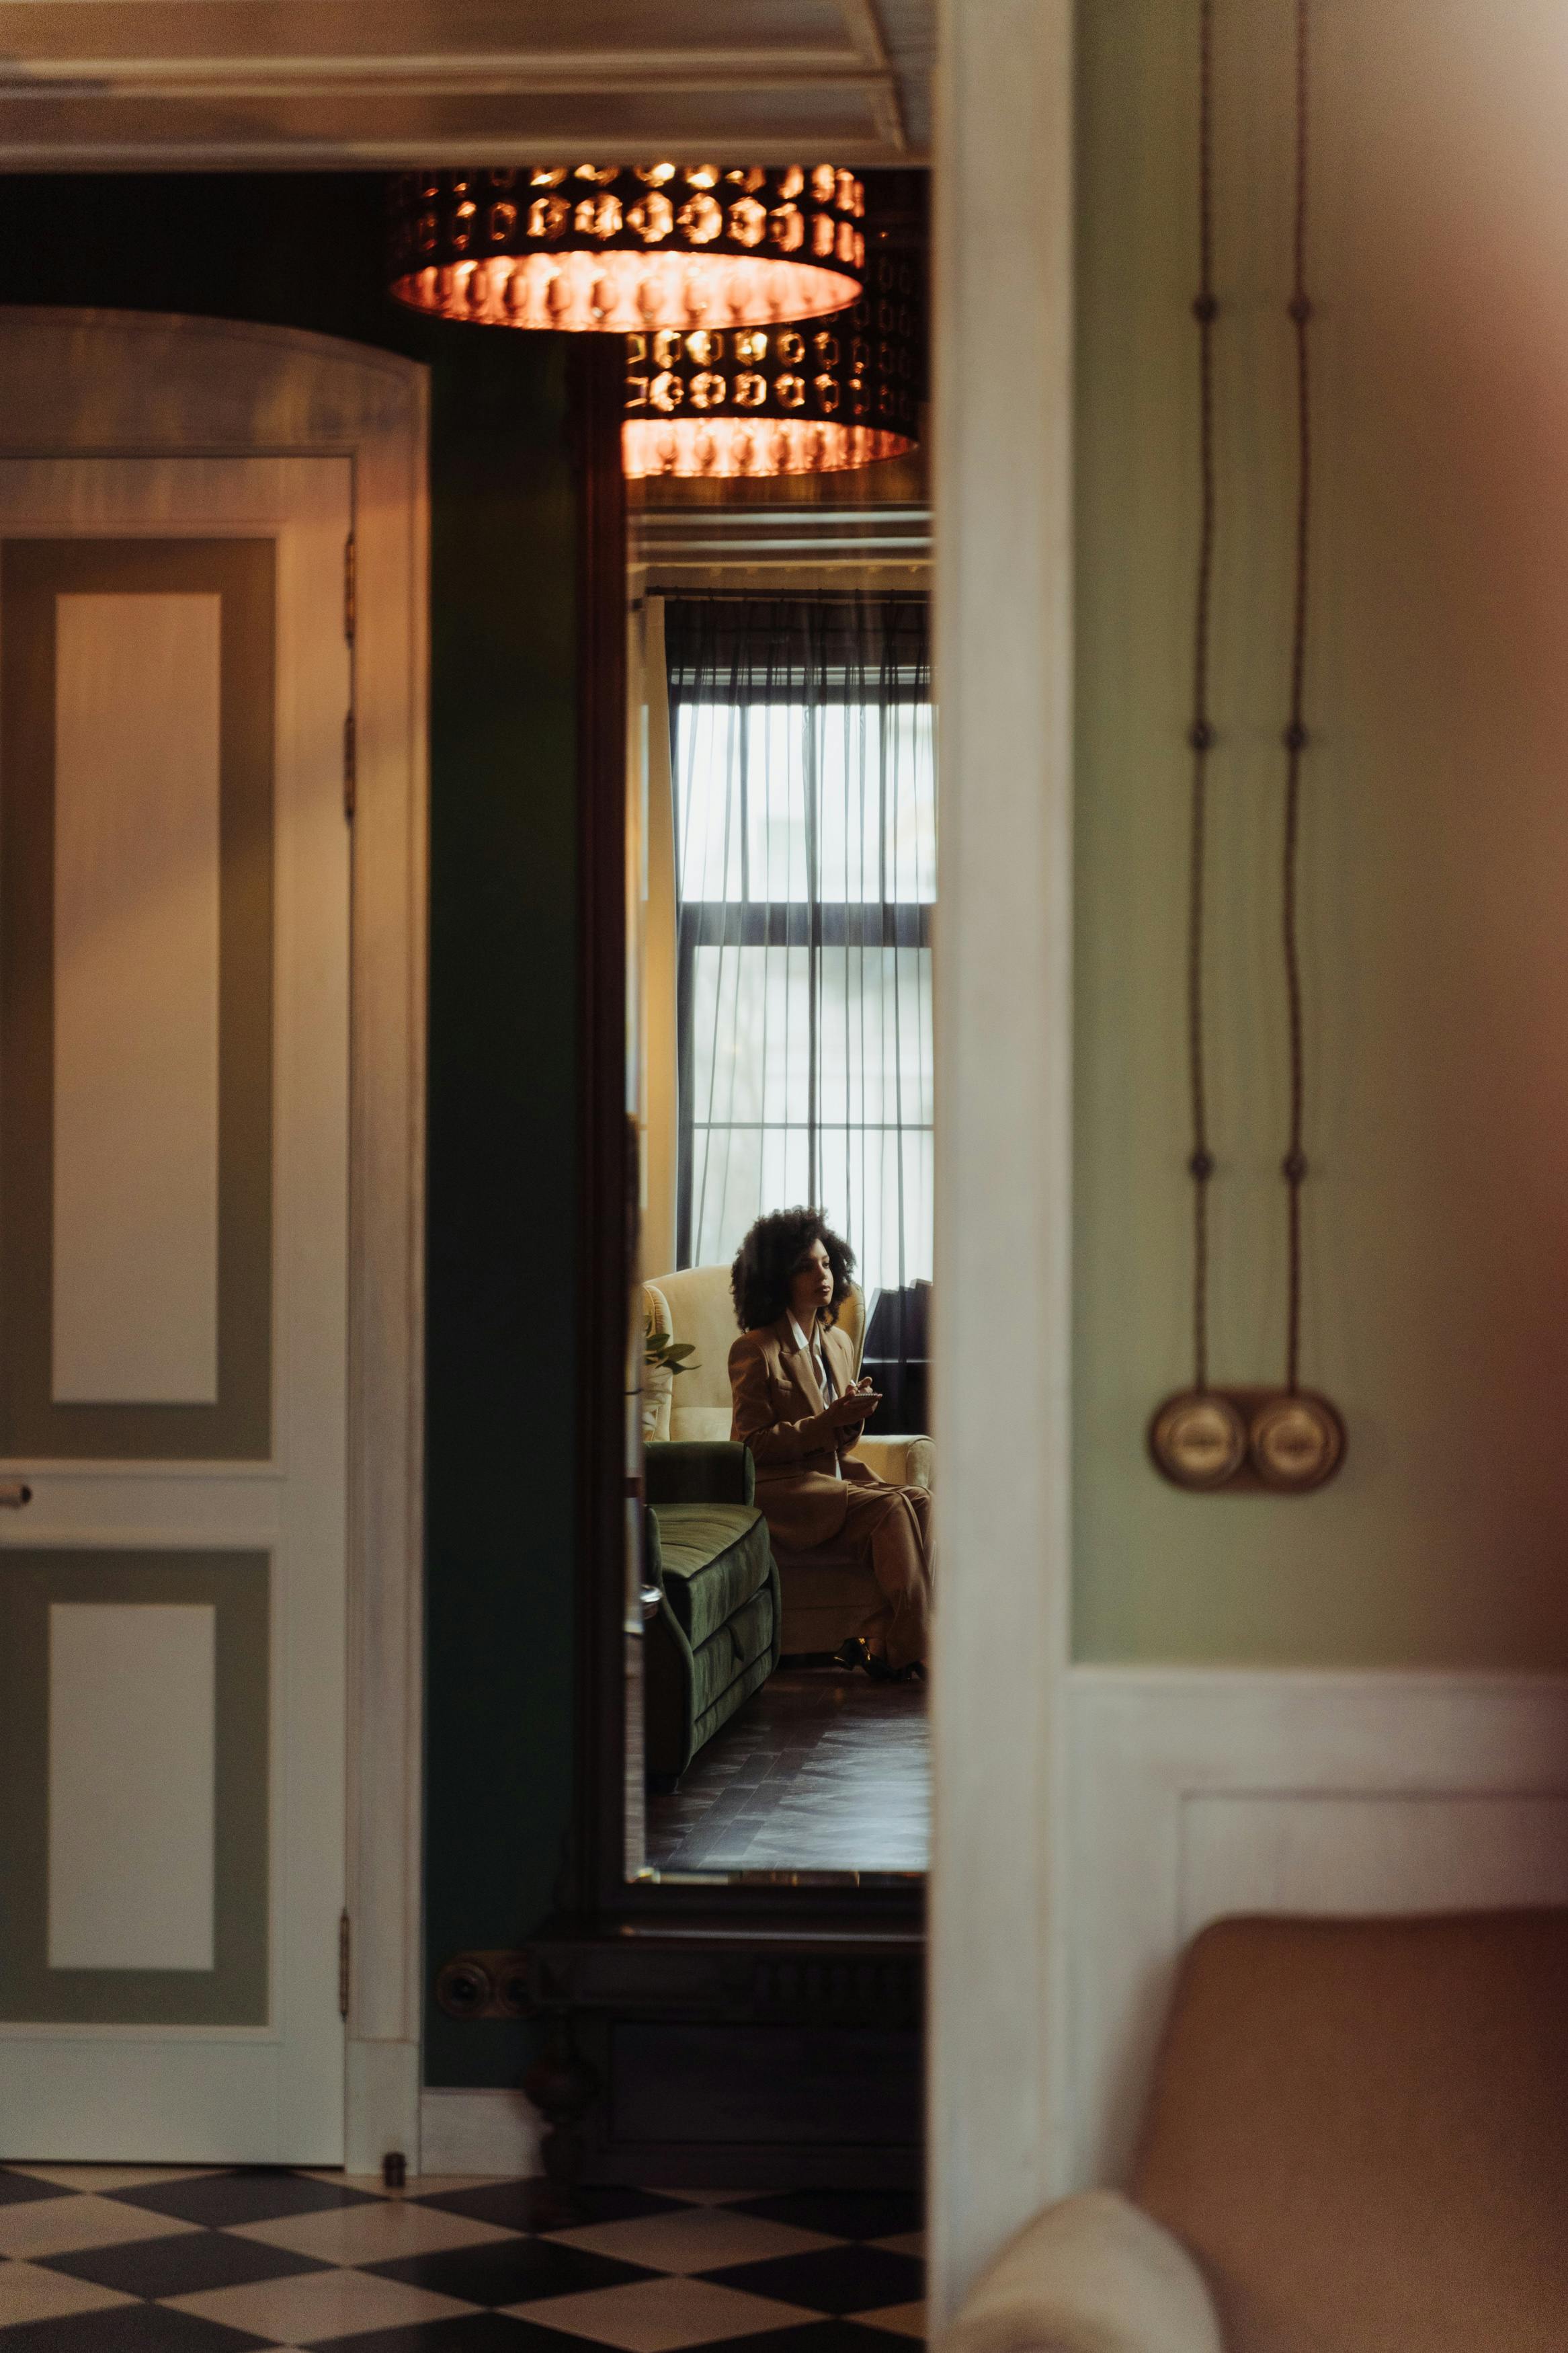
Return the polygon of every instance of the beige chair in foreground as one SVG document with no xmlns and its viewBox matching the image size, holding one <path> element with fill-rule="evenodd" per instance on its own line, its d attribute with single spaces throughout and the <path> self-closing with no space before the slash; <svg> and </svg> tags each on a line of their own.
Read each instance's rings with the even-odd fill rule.
<svg viewBox="0 0 1568 2353">
<path fill-rule="evenodd" d="M 1020 2232 L 978 2283 L 937 2353 L 1561 2353 L 1568 2344 L 1568 1911 L 1542 1911 L 1394 1919 L 1239 1918 L 1215 1924 L 1189 1949 L 1176 1990 L 1128 2198 L 1104 2189 L 1064 2200 Z"/>
<path fill-rule="evenodd" d="M 668 1373 L 645 1373 L 644 1437 L 647 1440 L 728 1440 L 731 1416 L 728 1358 L 737 1330 L 728 1267 L 711 1264 L 659 1275 L 643 1286 L 657 1325 L 694 1348 L 690 1369 L 674 1380 Z M 862 1626 L 881 1604 L 881 1594 L 868 1567 L 817 1555 L 806 1562 L 773 1547 L 783 1587 L 782 1650 L 786 1653 L 830 1652 Z M 877 1475 L 893 1483 L 932 1487 L 933 1454 L 929 1436 L 865 1436 L 854 1451 Z M 865 1324 L 863 1295 L 856 1289 L 839 1310 L 839 1325 L 852 1336 L 858 1372 Z"/>
</svg>

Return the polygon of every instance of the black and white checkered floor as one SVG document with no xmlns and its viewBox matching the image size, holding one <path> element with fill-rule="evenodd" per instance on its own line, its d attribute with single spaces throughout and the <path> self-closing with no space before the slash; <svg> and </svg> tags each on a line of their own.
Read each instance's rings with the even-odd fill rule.
<svg viewBox="0 0 1568 2353">
<path fill-rule="evenodd" d="M 9 2165 L 0 2168 L 0 2353 L 243 2353 L 249 2348 L 342 2348 L 345 2353 L 584 2353 L 585 2344 L 639 2353 L 733 2347 L 742 2353 L 900 2353 L 895 2339 L 923 2337 L 923 2262 L 916 2199 L 900 2192 L 817 2190 L 777 2194 L 590 2189 L 579 2193 L 580 2221 L 541 2230 L 536 2182 L 424 2177 L 400 2194 L 335 2172 Z"/>
</svg>

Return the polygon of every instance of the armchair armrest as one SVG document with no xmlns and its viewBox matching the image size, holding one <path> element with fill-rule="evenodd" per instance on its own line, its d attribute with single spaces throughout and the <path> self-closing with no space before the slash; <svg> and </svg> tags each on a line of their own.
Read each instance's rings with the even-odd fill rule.
<svg viewBox="0 0 1568 2353">
<path fill-rule="evenodd" d="M 851 1451 L 852 1459 L 862 1461 L 875 1475 L 890 1484 L 917 1486 L 931 1490 L 934 1482 L 934 1449 L 931 1437 L 921 1435 L 864 1436 Z"/>
<path fill-rule="evenodd" d="M 699 1502 L 751 1504 L 754 1500 L 754 1468 L 749 1449 L 742 1443 L 728 1441 L 680 1440 L 648 1442 L 644 1451 L 645 1491 L 647 1504 L 653 1507 Z"/>
<path fill-rule="evenodd" d="M 1007 2245 L 975 2284 L 937 2353 L 1226 2353 L 1224 2337 L 1209 2291 L 1195 2263 L 1182 2244 L 1150 2216 L 1117 2192 L 1098 2189 L 1068 2198 L 1040 2214 Z"/>
</svg>

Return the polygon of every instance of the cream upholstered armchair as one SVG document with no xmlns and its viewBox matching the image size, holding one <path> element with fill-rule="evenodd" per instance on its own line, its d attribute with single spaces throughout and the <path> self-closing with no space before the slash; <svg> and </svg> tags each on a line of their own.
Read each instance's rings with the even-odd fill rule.
<svg viewBox="0 0 1568 2353">
<path fill-rule="evenodd" d="M 1544 1910 L 1398 1918 L 1240 1917 L 1217 1922 L 1195 1938 L 1181 1970 L 1129 2189 L 1083 2192 L 1047 2210 L 1013 2241 L 976 2285 L 937 2353 L 1558 2353 L 1568 2341 L 1568 1912 Z"/>
<path fill-rule="evenodd" d="M 675 1378 L 668 1370 L 645 1369 L 643 1433 L 646 1440 L 729 1440 L 731 1415 L 728 1357 L 737 1329 L 728 1266 L 706 1265 L 659 1275 L 644 1285 L 645 1315 L 676 1340 L 692 1344 L 691 1368 Z M 773 1547 L 783 1586 L 783 1649 L 787 1654 L 833 1651 L 880 1605 L 881 1597 L 868 1568 L 823 1555 L 799 1562 Z M 863 1437 L 854 1452 L 876 1475 L 892 1483 L 932 1487 L 932 1442 L 925 1434 Z M 863 1296 L 856 1288 L 839 1310 L 839 1325 L 852 1338 L 858 1372 L 866 1324 Z"/>
</svg>

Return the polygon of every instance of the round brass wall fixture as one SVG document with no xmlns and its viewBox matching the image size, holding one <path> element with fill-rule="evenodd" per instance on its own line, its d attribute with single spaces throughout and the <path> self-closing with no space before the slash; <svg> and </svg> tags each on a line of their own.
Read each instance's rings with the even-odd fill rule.
<svg viewBox="0 0 1568 2353">
<path fill-rule="evenodd" d="M 1148 1431 L 1149 1451 L 1160 1473 L 1176 1486 L 1193 1493 L 1304 1494 L 1324 1485 L 1342 1467 L 1347 1443 L 1343 1420 L 1331 1402 L 1316 1391 L 1229 1386 L 1221 1388 L 1188 1389 L 1166 1398 L 1152 1416 Z"/>
<path fill-rule="evenodd" d="M 1215 1390 L 1188 1390 L 1168 1398 L 1157 1410 L 1150 1426 L 1149 1443 L 1156 1465 L 1171 1482 L 1188 1490 L 1203 1492 L 1224 1486 L 1234 1477 L 1247 1458 L 1248 1436 L 1246 1421 L 1229 1399 Z"/>
<path fill-rule="evenodd" d="M 437 2005 L 449 2017 L 468 2019 L 521 2018 L 536 2015 L 538 2006 L 533 1998 L 527 1952 L 500 1950 L 462 1953 L 444 1963 L 437 1977 L 435 1989 Z"/>
<path fill-rule="evenodd" d="M 1254 1412 L 1248 1437 L 1248 1455 L 1252 1467 L 1265 1485 L 1279 1492 L 1306 1492 L 1323 1484 L 1337 1470 L 1344 1451 L 1345 1436 L 1342 1419 L 1329 1400 L 1312 1392 L 1272 1397 Z"/>
<path fill-rule="evenodd" d="M 496 2000 L 496 1988 L 491 1971 L 475 1956 L 465 1955 L 447 1962 L 438 1973 L 435 1990 L 438 2006 L 447 2015 L 458 2018 L 469 2018 L 492 2015 Z"/>
</svg>

